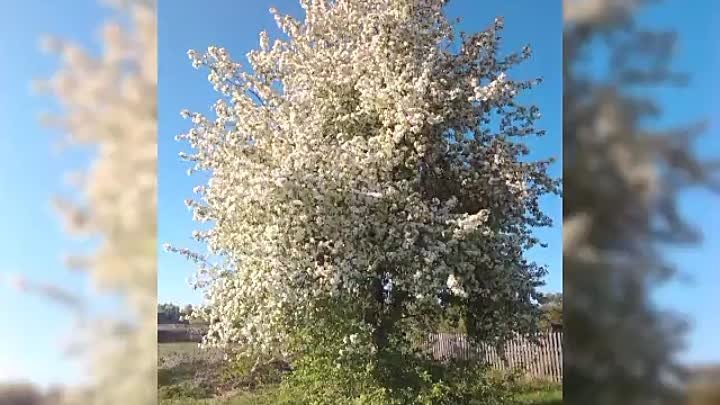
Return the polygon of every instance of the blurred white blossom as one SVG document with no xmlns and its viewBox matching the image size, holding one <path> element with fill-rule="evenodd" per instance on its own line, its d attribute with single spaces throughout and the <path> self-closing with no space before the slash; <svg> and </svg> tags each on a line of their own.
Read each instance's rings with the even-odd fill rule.
<svg viewBox="0 0 720 405">
<path fill-rule="evenodd" d="M 45 122 L 66 134 L 64 145 L 87 145 L 95 152 L 93 162 L 85 172 L 72 175 L 76 193 L 72 199 L 58 199 L 55 203 L 70 233 L 88 235 L 99 241 L 99 246 L 90 254 L 69 259 L 71 264 L 84 270 L 100 290 L 120 297 L 128 313 L 117 313 L 117 319 L 84 319 L 90 337 L 83 355 L 92 359 L 91 372 L 93 385 L 87 393 L 69 395 L 66 402 L 81 404 L 152 404 L 156 403 L 156 212 L 156 94 L 157 78 L 155 5 L 147 1 L 115 2 L 116 19 L 104 25 L 102 31 L 102 51 L 99 55 L 91 54 L 73 43 L 53 38 L 44 41 L 43 46 L 60 57 L 61 66 L 53 77 L 38 83 L 38 88 L 56 98 L 62 109 L 60 115 L 47 117 Z"/>
<path fill-rule="evenodd" d="M 572 403 L 595 404 L 681 404 L 681 384 L 687 376 L 677 355 L 684 347 L 685 320 L 666 310 L 674 303 L 655 301 L 655 289 L 674 275 L 674 267 L 667 257 L 667 246 L 698 242 L 698 232 L 685 220 L 679 207 L 679 197 L 684 190 L 696 187 L 719 191 L 718 160 L 699 158 L 695 143 L 703 128 L 702 123 L 661 129 L 664 106 L 657 101 L 657 89 L 669 90 L 688 81 L 687 75 L 673 71 L 678 33 L 656 31 L 637 15 L 656 0 L 566 0 L 565 7 L 563 81 L 564 204 L 563 209 L 563 262 L 565 303 L 564 383 L 566 400 Z"/>
</svg>

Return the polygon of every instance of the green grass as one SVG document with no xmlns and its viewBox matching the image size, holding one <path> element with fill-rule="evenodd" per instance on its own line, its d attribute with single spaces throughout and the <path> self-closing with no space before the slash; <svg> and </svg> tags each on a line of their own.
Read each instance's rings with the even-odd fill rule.
<svg viewBox="0 0 720 405">
<path fill-rule="evenodd" d="M 515 405 L 562 405 L 562 386 L 559 384 L 530 384 L 521 391 L 516 400 Z"/>
<path fill-rule="evenodd" d="M 160 405 L 276 405 L 274 395 L 267 395 L 272 393 L 272 388 L 268 387 L 265 391 L 257 392 L 248 392 L 240 393 L 223 398 L 201 399 L 180 398 L 174 399 L 164 399 L 160 401 Z M 534 391 L 521 394 L 514 403 L 508 405 L 562 405 L 562 392 L 560 388 L 555 389 Z"/>
<path fill-rule="evenodd" d="M 275 405 L 270 396 L 263 392 L 245 392 L 223 398 L 199 399 L 180 398 L 172 399 L 160 399 L 160 405 Z"/>
<path fill-rule="evenodd" d="M 278 399 L 274 391 L 275 387 L 268 387 L 263 390 L 259 390 L 252 392 L 243 392 L 227 396 L 223 398 L 211 398 L 201 399 L 189 397 L 168 399 L 161 399 L 160 405 L 277 405 Z M 551 387 L 553 388 L 539 389 L 522 393 L 517 397 L 516 401 L 509 405 L 562 405 L 562 391 L 560 387 Z M 284 398 L 283 404 L 293 404 L 292 399 Z"/>
<path fill-rule="evenodd" d="M 213 374 L 209 377 L 198 376 L 198 373 L 221 366 L 197 348 L 197 343 L 164 343 L 159 345 L 158 354 L 160 361 L 160 366 L 158 370 L 160 405 L 303 405 L 297 403 L 297 398 L 281 397 L 276 385 L 268 385 L 248 391 L 239 391 L 228 393 L 219 397 L 213 397 L 212 386 L 219 379 L 218 374 Z M 515 401 L 509 405 L 562 405 L 562 389 L 560 384 L 527 383 L 521 390 Z"/>
</svg>

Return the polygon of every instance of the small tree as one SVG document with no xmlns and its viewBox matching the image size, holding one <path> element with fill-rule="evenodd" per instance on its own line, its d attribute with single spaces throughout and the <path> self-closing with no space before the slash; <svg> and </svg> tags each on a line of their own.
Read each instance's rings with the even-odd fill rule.
<svg viewBox="0 0 720 405">
<path fill-rule="evenodd" d="M 164 323 L 162 324 L 173 323 L 180 323 L 181 311 L 178 306 L 171 303 L 166 303 L 164 304 L 158 304 L 158 323 Z"/>
<path fill-rule="evenodd" d="M 290 351 L 299 356 L 321 353 L 327 365 L 360 363 L 381 387 L 391 385 L 400 363 L 411 364 L 408 354 L 445 313 L 454 308 L 471 338 L 486 341 L 506 338 L 513 332 L 535 329 L 539 312 L 536 301 L 545 269 L 524 258 L 524 250 L 540 243 L 532 234 L 532 226 L 550 226 L 551 220 L 539 209 L 539 196 L 557 192 L 558 183 L 545 173 L 550 161 L 522 162 L 529 148 L 514 139 L 543 134 L 533 126 L 540 113 L 536 107 L 519 105 L 517 95 L 540 81 L 511 81 L 505 72 L 531 55 L 528 48 L 504 58 L 498 57 L 502 18 L 484 32 L 458 36 L 443 12 L 443 0 L 303 0 L 304 22 L 271 10 L 287 38 L 270 43 L 267 33 L 260 33 L 260 49 L 248 53 L 252 71 L 244 71 L 223 48 L 210 47 L 205 55 L 189 51 L 194 67 L 207 67 L 210 81 L 223 97 L 214 105 L 216 119 L 187 112 L 195 127 L 182 137 L 194 148 L 194 170 L 209 171 L 211 180 L 196 189 L 201 199 L 187 202 L 197 221 L 211 223 L 209 230 L 194 233 L 221 261 L 215 264 L 188 250 L 171 248 L 200 263 L 198 286 L 206 289 L 210 301 L 200 310 L 211 323 L 206 345 L 239 348 L 242 354 L 263 358 Z"/>
<path fill-rule="evenodd" d="M 562 293 L 549 293 L 540 300 L 541 304 L 540 308 L 542 313 L 540 320 L 540 330 L 546 330 L 551 329 L 554 325 L 563 326 L 563 297 Z"/>
</svg>

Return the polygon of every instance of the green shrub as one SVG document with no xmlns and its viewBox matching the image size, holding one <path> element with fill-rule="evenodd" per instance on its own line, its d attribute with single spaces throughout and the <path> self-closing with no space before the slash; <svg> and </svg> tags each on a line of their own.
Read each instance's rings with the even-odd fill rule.
<svg viewBox="0 0 720 405">
<path fill-rule="evenodd" d="M 499 375 L 478 364 L 463 362 L 440 363 L 429 359 L 424 359 L 415 353 L 385 353 L 379 358 L 359 358 L 339 364 L 334 358 L 319 351 L 306 355 L 297 362 L 297 369 L 286 378 L 279 390 L 295 400 L 286 404 L 301 403 L 305 405 L 508 405 L 518 390 L 515 374 Z"/>
</svg>

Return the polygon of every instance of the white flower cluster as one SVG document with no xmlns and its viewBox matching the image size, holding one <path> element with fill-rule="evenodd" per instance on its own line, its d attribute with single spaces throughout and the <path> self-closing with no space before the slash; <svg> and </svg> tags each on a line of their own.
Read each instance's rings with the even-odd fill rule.
<svg viewBox="0 0 720 405">
<path fill-rule="evenodd" d="M 54 77 L 39 84 L 41 89 L 56 97 L 63 109 L 62 116 L 48 118 L 47 123 L 58 127 L 68 135 L 67 144 L 89 145 L 96 148 L 95 160 L 87 172 L 74 177 L 77 194 L 76 201 L 57 201 L 70 231 L 90 235 L 100 240 L 100 246 L 88 256 L 71 259 L 69 264 L 85 270 L 97 286 L 123 298 L 130 314 L 118 314 L 118 320 L 90 320 L 90 332 L 97 335 L 86 349 L 92 357 L 92 394 L 69 400 L 85 404 L 157 404 L 156 373 L 156 189 L 157 138 L 156 97 L 157 77 L 155 8 L 151 1 L 131 0 L 118 5 L 119 16 L 130 18 L 127 25 L 112 22 L 104 25 L 102 55 L 90 55 L 74 44 L 53 40 L 47 41 L 48 50 L 60 55 L 62 65 Z"/>
<path fill-rule="evenodd" d="M 584 24 L 588 23 L 597 24 L 607 24 L 624 18 L 644 4 L 643 0 L 563 0 L 563 15 L 565 23 L 577 23 Z"/>
<path fill-rule="evenodd" d="M 389 300 L 402 299 L 403 312 L 440 309 L 440 297 L 450 293 L 460 299 L 477 299 L 497 283 L 510 292 L 493 291 L 494 296 L 521 297 L 531 294 L 538 268 L 523 259 L 522 248 L 536 244 L 529 227 L 549 224 L 549 219 L 538 209 L 538 196 L 556 190 L 557 183 L 546 175 L 547 162 L 521 162 L 519 156 L 528 153 L 524 145 L 509 139 L 541 132 L 533 129 L 537 108 L 520 106 L 514 98 L 520 91 L 532 87 L 537 81 L 511 81 L 505 71 L 530 55 L 528 49 L 501 59 L 498 55 L 501 18 L 485 31 L 461 38 L 460 51 L 454 50 L 456 30 L 443 13 L 444 0 L 301 0 L 306 13 L 303 22 L 271 10 L 287 38 L 270 43 L 267 33 L 260 34 L 260 48 L 247 54 L 253 73 L 244 70 L 223 48 L 209 47 L 207 53 L 188 52 L 194 66 L 208 68 L 210 82 L 223 96 L 215 105 L 215 119 L 197 113 L 183 112 L 194 124 L 191 130 L 177 138 L 189 142 L 195 153 L 184 157 L 195 164 L 191 171 L 209 171 L 211 180 L 197 190 L 199 199 L 188 203 L 196 220 L 211 223 L 211 228 L 197 237 L 225 260 L 217 266 L 203 265 L 200 271 L 209 298 L 203 314 L 212 324 L 205 345 L 240 349 L 246 354 L 259 355 L 285 349 L 295 326 L 309 323 L 330 296 L 350 303 L 367 302 L 373 283 L 382 282 Z M 500 117 L 497 128 L 490 123 L 493 111 Z"/>
</svg>

